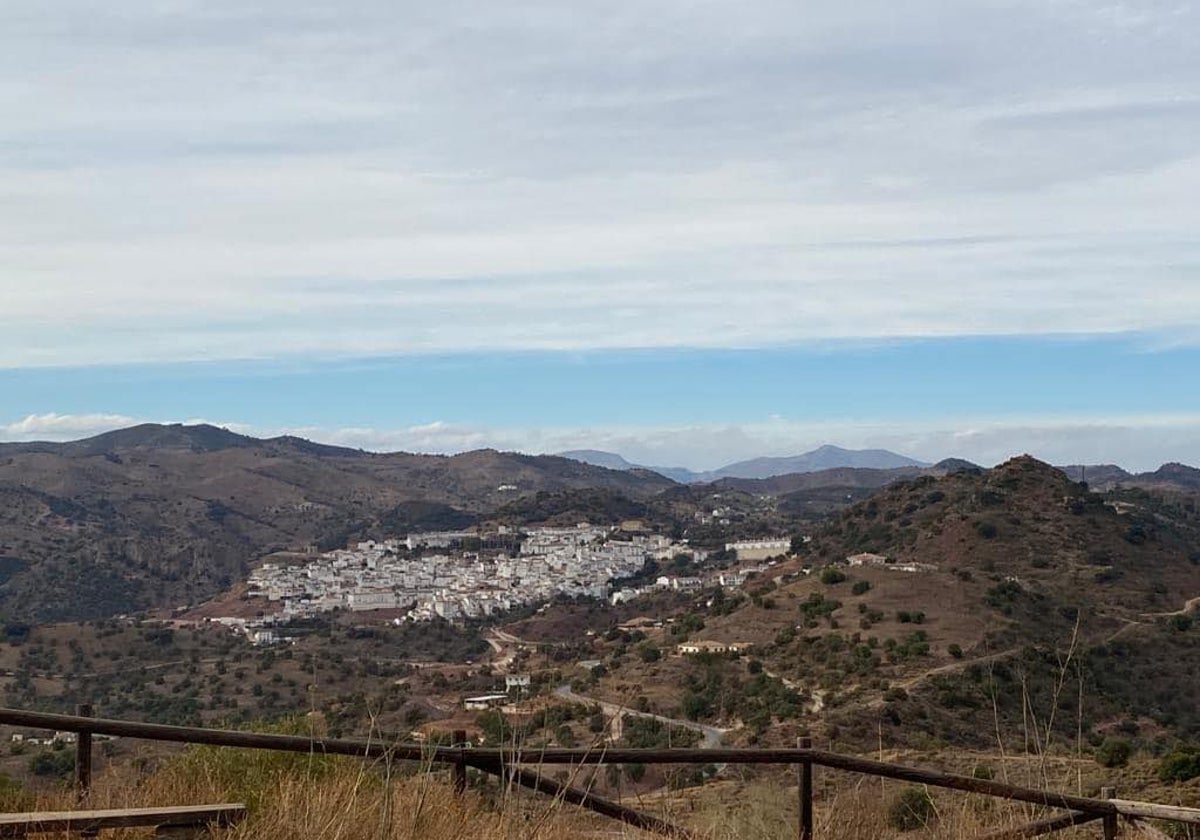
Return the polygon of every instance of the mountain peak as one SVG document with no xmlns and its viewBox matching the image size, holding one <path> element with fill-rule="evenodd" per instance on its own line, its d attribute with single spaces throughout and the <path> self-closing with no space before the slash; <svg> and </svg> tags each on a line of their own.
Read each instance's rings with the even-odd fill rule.
<svg viewBox="0 0 1200 840">
<path fill-rule="evenodd" d="M 95 453 L 123 449 L 184 449 L 193 451 L 208 452 L 257 445 L 257 440 L 211 424 L 159 424 L 147 423 L 106 433 L 65 445 L 68 449 L 84 453 Z"/>
<path fill-rule="evenodd" d="M 887 450 L 876 449 L 852 450 L 828 444 L 797 456 L 757 458 L 729 465 L 711 474 L 717 478 L 729 477 L 740 478 L 766 478 L 793 473 L 803 473 L 842 468 L 894 469 L 904 467 L 924 467 L 928 464 Z"/>
</svg>

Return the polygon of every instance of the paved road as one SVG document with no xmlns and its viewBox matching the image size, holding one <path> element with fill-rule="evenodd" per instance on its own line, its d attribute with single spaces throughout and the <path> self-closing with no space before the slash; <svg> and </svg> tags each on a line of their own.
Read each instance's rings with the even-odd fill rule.
<svg viewBox="0 0 1200 840">
<path fill-rule="evenodd" d="M 562 684 L 555 689 L 555 695 L 566 700 L 587 705 L 597 705 L 608 717 L 614 717 L 620 714 L 651 719 L 676 727 L 685 728 L 702 734 L 701 749 L 712 749 L 721 747 L 723 735 L 730 730 L 706 725 L 692 721 L 672 718 L 646 712 L 641 712 L 628 707 L 580 695 L 573 692 L 568 684 Z"/>
</svg>

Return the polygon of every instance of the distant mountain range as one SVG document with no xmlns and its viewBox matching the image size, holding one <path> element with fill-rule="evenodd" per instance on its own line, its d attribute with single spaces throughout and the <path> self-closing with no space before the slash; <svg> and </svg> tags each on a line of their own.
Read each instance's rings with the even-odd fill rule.
<svg viewBox="0 0 1200 840">
<path fill-rule="evenodd" d="M 743 479 L 765 479 L 777 476 L 846 468 L 887 470 L 911 467 L 922 468 L 931 465 L 884 449 L 850 450 L 829 444 L 805 453 L 788 457 L 761 457 L 729 464 L 716 470 L 699 472 L 680 467 L 643 466 L 630 462 L 619 454 L 596 450 L 575 450 L 559 453 L 560 456 L 597 466 L 618 470 L 647 469 L 682 483 L 704 483 L 728 478 Z"/>
<path fill-rule="evenodd" d="M 694 471 L 680 467 L 660 467 L 635 464 L 618 454 L 599 450 L 575 450 L 558 453 L 562 457 L 613 470 L 654 472 L 680 483 L 693 484 L 741 480 L 753 482 L 737 486 L 748 491 L 776 493 L 786 486 L 789 490 L 834 485 L 883 487 L 893 481 L 925 473 L 937 475 L 985 469 L 962 458 L 948 458 L 929 464 L 883 449 L 852 450 L 825 444 L 809 452 L 790 457 L 762 457 L 733 463 L 712 471 Z M 1074 481 L 1086 481 L 1093 489 L 1104 490 L 1120 485 L 1200 490 L 1200 469 L 1180 463 L 1167 463 L 1153 471 L 1134 473 L 1114 464 L 1064 465 L 1055 467 Z"/>
</svg>

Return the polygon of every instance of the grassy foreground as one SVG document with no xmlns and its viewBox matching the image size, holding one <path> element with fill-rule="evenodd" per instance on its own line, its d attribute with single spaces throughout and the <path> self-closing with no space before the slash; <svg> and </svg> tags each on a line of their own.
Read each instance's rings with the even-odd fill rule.
<svg viewBox="0 0 1200 840">
<path fill-rule="evenodd" d="M 304 837 L 325 840 L 525 840 L 579 840 L 584 837 L 629 838 L 650 836 L 542 795 L 493 785 L 474 787 L 463 797 L 455 797 L 445 770 L 411 765 L 396 769 L 351 759 L 194 747 L 167 760 L 155 769 L 113 768 L 97 779 L 89 805 L 96 808 L 199 804 L 240 801 L 250 806 L 251 818 L 235 828 L 215 833 L 222 840 L 297 840 Z M 967 838 L 1042 816 L 1033 809 L 958 794 L 934 792 L 926 825 L 901 832 L 896 829 L 894 808 L 898 795 L 922 790 L 872 781 L 831 792 L 817 801 L 816 837 L 856 840 L 887 838 Z M 796 788 L 782 775 L 775 781 L 721 782 L 682 794 L 626 799 L 626 804 L 684 825 L 706 840 L 796 837 Z M 15 810 L 73 808 L 72 795 L 66 790 L 8 805 Z M 1054 835 L 1060 837 L 1096 837 L 1099 829 L 1094 826 Z M 149 830 L 106 833 L 113 838 L 149 838 Z"/>
</svg>

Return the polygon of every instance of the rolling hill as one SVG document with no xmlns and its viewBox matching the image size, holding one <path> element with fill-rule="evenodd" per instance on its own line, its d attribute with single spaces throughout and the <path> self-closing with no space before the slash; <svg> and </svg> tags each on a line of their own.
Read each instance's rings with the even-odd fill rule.
<svg viewBox="0 0 1200 840">
<path fill-rule="evenodd" d="M 482 450 L 453 456 L 371 453 L 325 446 L 293 437 L 259 440 L 210 426 L 143 426 L 71 443 L 4 444 L 0 451 L 0 618 L 27 620 L 78 619 L 191 602 L 210 596 L 244 576 L 250 563 L 265 552 L 313 545 L 338 547 L 351 538 L 401 533 L 408 528 L 454 527 L 530 493 L 590 488 L 616 492 L 633 499 L 647 498 L 674 484 L 653 472 L 607 470 L 564 458 Z"/>
<path fill-rule="evenodd" d="M 745 595 L 703 596 L 651 642 L 669 651 L 684 639 L 750 645 L 750 656 L 623 660 L 596 688 L 612 697 L 657 684 L 685 687 L 648 698 L 665 710 L 733 726 L 730 708 L 747 727 L 746 737 L 786 743 L 801 728 L 820 728 L 827 737 L 868 747 L 882 740 L 912 746 L 937 742 L 994 747 L 998 732 L 1069 742 L 1078 732 L 1091 741 L 1118 730 L 1152 743 L 1200 735 L 1197 689 L 1200 676 L 1200 616 L 1188 615 L 1186 603 L 1200 596 L 1200 499 L 1164 497 L 1138 488 L 1116 496 L 1093 493 L 1050 466 L 1024 456 L 986 471 L 965 471 L 900 480 L 847 508 L 814 533 L 801 556 L 749 584 Z M 823 708 L 819 719 L 794 712 L 796 705 Z M 793 700 L 764 674 L 792 688 L 798 698 Z M 768 708 L 747 699 L 774 697 Z"/>
</svg>

